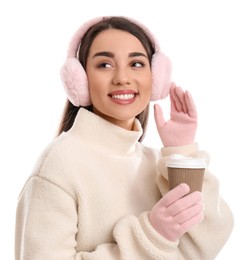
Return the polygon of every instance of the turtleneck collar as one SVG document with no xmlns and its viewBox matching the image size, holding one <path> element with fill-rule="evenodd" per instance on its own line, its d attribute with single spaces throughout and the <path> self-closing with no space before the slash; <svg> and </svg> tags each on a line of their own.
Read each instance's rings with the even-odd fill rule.
<svg viewBox="0 0 248 260">
<path fill-rule="evenodd" d="M 102 118 L 95 114 L 83 108 L 80 108 L 76 117 L 73 125 L 69 132 L 77 134 L 84 142 L 88 144 L 91 149 L 95 149 L 99 150 L 104 149 L 105 152 L 115 153 L 116 155 L 121 154 L 127 154 L 133 152 L 135 149 L 135 145 L 143 133 L 141 125 L 138 119 L 135 119 L 133 129 L 132 131 L 127 130 L 111 123 Z"/>
</svg>

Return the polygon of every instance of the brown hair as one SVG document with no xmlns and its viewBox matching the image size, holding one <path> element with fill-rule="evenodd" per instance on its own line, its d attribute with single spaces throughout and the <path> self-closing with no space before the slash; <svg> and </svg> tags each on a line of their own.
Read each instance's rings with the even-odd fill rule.
<svg viewBox="0 0 248 260">
<path fill-rule="evenodd" d="M 82 38 L 78 53 L 78 58 L 84 69 L 86 68 L 86 64 L 89 51 L 91 45 L 96 36 L 101 32 L 108 29 L 117 29 L 121 30 L 126 31 L 138 38 L 142 44 L 146 51 L 151 65 L 152 57 L 155 51 L 154 44 L 147 35 L 142 28 L 135 23 L 123 17 L 114 17 L 116 16 L 106 18 L 92 26 L 88 30 Z M 58 131 L 58 135 L 69 130 L 72 126 L 76 116 L 80 107 L 75 106 L 67 99 Z M 135 117 L 140 121 L 143 129 L 143 134 L 139 141 L 142 141 L 144 137 L 146 131 L 149 112 L 149 103 L 148 106 L 139 114 Z M 92 112 L 92 106 L 83 107 Z"/>
</svg>

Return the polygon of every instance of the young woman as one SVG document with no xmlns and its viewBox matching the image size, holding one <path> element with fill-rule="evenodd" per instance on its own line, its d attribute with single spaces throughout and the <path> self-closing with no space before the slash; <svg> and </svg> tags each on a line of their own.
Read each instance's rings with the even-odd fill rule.
<svg viewBox="0 0 248 260">
<path fill-rule="evenodd" d="M 198 146 L 194 141 L 197 124 L 197 114 L 191 95 L 170 82 L 170 61 L 160 50 L 156 40 L 147 28 L 132 19 L 121 17 L 99 17 L 84 24 L 75 34 L 69 47 L 68 56 L 62 70 L 62 78 L 68 97 L 60 127 L 58 137 L 45 149 L 21 192 L 17 208 L 16 227 L 16 260 L 61 260 L 78 259 L 97 260 L 124 259 L 128 260 L 149 259 L 214 259 L 229 237 L 233 224 L 232 213 L 219 194 L 218 180 L 206 169 L 203 191 L 190 193 L 188 185 L 181 184 L 169 192 L 167 176 L 166 158 L 173 153 L 198 157 L 207 155 L 198 150 Z M 162 99 L 170 94 L 171 106 L 171 120 L 165 122 L 161 108 L 155 105 L 155 118 L 158 131 L 164 146 L 159 152 L 140 143 L 145 135 L 150 100 Z"/>
</svg>

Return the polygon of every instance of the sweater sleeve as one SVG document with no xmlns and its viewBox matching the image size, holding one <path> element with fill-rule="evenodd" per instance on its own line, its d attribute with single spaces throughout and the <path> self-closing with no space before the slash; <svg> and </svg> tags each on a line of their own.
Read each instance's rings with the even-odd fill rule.
<svg viewBox="0 0 248 260">
<path fill-rule="evenodd" d="M 104 259 L 109 260 L 119 259 L 128 260 L 132 259 L 139 260 L 166 259 L 170 260 L 178 259 L 176 256 L 178 243 L 168 241 L 155 232 L 148 220 L 148 212 L 142 213 L 139 217 L 133 216 L 127 216 L 120 220 L 115 226 L 113 230 L 113 234 L 114 242 L 99 245 L 94 251 L 88 252 L 80 252 L 76 251 L 77 224 L 77 204 L 74 199 L 62 188 L 48 180 L 38 176 L 32 176 L 26 184 L 20 196 L 17 209 L 15 252 L 16 260 L 94 260 L 100 260 Z"/>
<path fill-rule="evenodd" d="M 202 194 L 203 192 L 204 214 L 204 220 L 181 237 L 178 246 L 178 254 L 183 256 L 183 259 L 193 259 L 210 260 L 214 259 L 218 254 L 228 239 L 232 231 L 234 222 L 232 213 L 227 204 L 219 194 L 219 183 L 217 179 L 207 168 L 205 172 Z M 169 155 L 174 153 L 186 156 L 201 157 L 205 157 L 206 161 L 209 162 L 209 155 L 205 152 L 199 151 L 197 143 L 185 146 L 165 148 L 162 149 L 162 157 L 158 163 L 158 167 L 157 184 L 162 195 L 168 192 L 168 176 L 166 164 L 166 159 Z"/>
</svg>

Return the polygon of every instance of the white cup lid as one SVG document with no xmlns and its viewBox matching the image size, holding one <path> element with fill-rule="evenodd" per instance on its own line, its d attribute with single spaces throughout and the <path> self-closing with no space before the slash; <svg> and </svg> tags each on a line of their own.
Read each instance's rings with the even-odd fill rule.
<svg viewBox="0 0 248 260">
<path fill-rule="evenodd" d="M 185 157 L 185 156 L 178 154 L 172 154 L 166 161 L 167 168 L 168 167 L 175 168 L 206 168 L 206 163 L 204 158 L 203 158 Z"/>
</svg>

